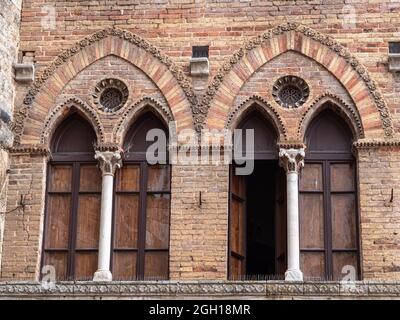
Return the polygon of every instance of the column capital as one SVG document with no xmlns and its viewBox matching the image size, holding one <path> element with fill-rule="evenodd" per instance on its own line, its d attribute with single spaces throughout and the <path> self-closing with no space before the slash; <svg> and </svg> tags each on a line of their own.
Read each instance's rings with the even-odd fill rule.
<svg viewBox="0 0 400 320">
<path fill-rule="evenodd" d="M 99 167 L 102 172 L 102 175 L 109 175 L 114 176 L 116 169 L 122 167 L 122 161 L 121 152 L 119 151 L 96 151 L 95 155 L 95 159 L 99 161 Z"/>
<path fill-rule="evenodd" d="M 299 149 L 280 149 L 279 156 L 279 161 L 280 165 L 284 168 L 287 173 L 296 172 L 294 173 L 299 173 L 304 166 L 305 151 L 304 147 Z"/>
</svg>

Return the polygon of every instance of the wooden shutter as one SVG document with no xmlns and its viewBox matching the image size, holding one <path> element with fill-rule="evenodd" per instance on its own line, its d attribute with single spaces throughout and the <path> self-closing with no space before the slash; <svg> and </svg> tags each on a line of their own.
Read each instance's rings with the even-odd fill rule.
<svg viewBox="0 0 400 320">
<path fill-rule="evenodd" d="M 246 176 L 239 176 L 235 175 L 235 167 L 232 165 L 231 180 L 230 208 L 229 231 L 229 275 L 231 280 L 240 279 L 246 274 Z"/>
<path fill-rule="evenodd" d="M 53 265 L 56 269 L 57 280 L 85 280 L 92 279 L 93 275 L 97 268 L 97 257 L 99 234 L 101 195 L 101 174 L 95 163 L 60 163 L 54 162 L 49 165 L 46 219 L 44 242 L 44 254 L 43 265 Z"/>
<path fill-rule="evenodd" d="M 75 280 L 91 280 L 95 271 L 97 270 L 99 233 L 100 227 L 101 199 L 102 178 L 101 173 L 96 164 L 80 164 L 79 169 L 79 191 L 77 195 L 76 204 L 77 208 L 76 210 L 75 252 L 74 263 L 75 261 Z"/>
<path fill-rule="evenodd" d="M 324 215 L 324 197 L 323 164 L 319 163 L 307 163 L 301 173 L 299 187 L 300 193 L 299 197 L 300 229 L 301 269 L 305 277 L 314 278 L 325 278 L 325 238 Z"/>
<path fill-rule="evenodd" d="M 358 268 L 357 221 L 356 190 L 355 181 L 355 167 L 354 162 L 331 162 L 329 170 L 330 172 L 330 192 L 332 235 L 332 271 L 333 279 L 340 279 L 346 274 L 342 274 L 342 271 L 345 266 L 352 266 L 357 272 Z"/>
<path fill-rule="evenodd" d="M 155 165 L 147 167 L 147 181 L 146 204 L 145 239 L 145 252 L 144 277 L 147 279 L 168 279 L 169 244 L 170 214 L 170 166 L 166 165 Z"/>
<path fill-rule="evenodd" d="M 73 164 L 60 164 L 49 166 L 47 194 L 46 223 L 45 228 L 43 265 L 51 265 L 55 267 L 57 280 L 66 280 L 68 276 L 68 267 L 70 243 L 70 228 L 72 216 L 72 182 Z"/>
<path fill-rule="evenodd" d="M 114 218 L 114 242 L 113 265 L 113 277 L 117 280 L 131 280 L 136 279 L 138 248 L 138 231 L 139 209 L 140 173 L 140 164 L 124 164 L 121 170 L 117 170 L 116 183 Z"/>
<path fill-rule="evenodd" d="M 149 166 L 145 161 L 134 163 L 125 162 L 123 167 L 118 173 L 116 179 L 114 226 L 113 274 L 115 279 L 123 280 L 142 279 L 168 279 L 170 214 L 170 165 L 157 165 Z"/>
</svg>

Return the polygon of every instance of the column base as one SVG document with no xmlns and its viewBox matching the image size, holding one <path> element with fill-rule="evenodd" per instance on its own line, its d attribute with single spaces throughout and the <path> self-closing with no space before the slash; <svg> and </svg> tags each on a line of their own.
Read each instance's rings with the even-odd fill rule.
<svg viewBox="0 0 400 320">
<path fill-rule="evenodd" d="M 285 274 L 285 281 L 297 282 L 300 281 L 302 282 L 303 280 L 303 273 L 298 269 L 294 269 L 290 270 L 287 270 Z"/>
<path fill-rule="evenodd" d="M 112 281 L 112 273 L 108 270 L 99 270 L 95 272 L 94 276 L 93 281 L 100 282 L 107 282 Z"/>
</svg>

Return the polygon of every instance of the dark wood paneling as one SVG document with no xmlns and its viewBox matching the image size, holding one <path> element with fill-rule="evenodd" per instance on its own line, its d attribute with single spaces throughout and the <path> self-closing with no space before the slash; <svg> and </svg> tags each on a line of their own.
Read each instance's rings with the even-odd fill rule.
<svg viewBox="0 0 400 320">
<path fill-rule="evenodd" d="M 100 221 L 101 201 L 101 195 L 99 194 L 94 195 L 90 194 L 79 195 L 78 202 L 77 223 L 76 246 L 77 249 L 86 248 L 97 248 L 99 240 Z"/>
<path fill-rule="evenodd" d="M 144 278 L 149 280 L 156 279 L 168 279 L 168 261 L 169 257 L 168 252 L 145 252 L 145 266 L 144 270 L 145 270 Z"/>
<path fill-rule="evenodd" d="M 332 237 L 333 243 L 332 245 L 333 249 L 357 249 L 356 238 L 356 209 L 355 198 L 354 194 L 335 194 L 331 196 L 332 210 Z"/>
<path fill-rule="evenodd" d="M 146 248 L 159 249 L 163 249 L 168 248 L 169 234 L 169 228 L 170 196 L 167 194 L 151 194 L 147 196 L 147 205 L 146 226 Z"/>
<path fill-rule="evenodd" d="M 299 198 L 300 214 L 300 245 L 301 249 L 308 249 L 315 248 L 324 249 L 324 222 L 323 199 L 323 194 L 301 194 Z"/>
<path fill-rule="evenodd" d="M 121 169 L 117 171 L 116 184 L 116 191 L 137 192 L 139 191 L 140 179 L 140 165 L 124 164 L 124 165 Z"/>
<path fill-rule="evenodd" d="M 80 166 L 80 192 L 96 192 L 101 193 L 102 187 L 102 177 L 101 172 L 97 166 L 98 165 L 92 164 L 84 164 Z"/>
<path fill-rule="evenodd" d="M 115 234 L 114 238 L 116 248 L 138 248 L 138 227 L 139 205 L 139 195 L 133 194 L 116 194 L 115 197 Z"/>
<path fill-rule="evenodd" d="M 72 170 L 72 166 L 70 165 L 54 165 L 49 168 L 50 173 L 49 171 L 48 191 L 51 192 L 71 192 Z"/>
<path fill-rule="evenodd" d="M 113 280 L 135 280 L 137 271 L 136 269 L 137 261 L 137 252 L 127 251 L 128 252 L 122 251 L 124 252 L 114 252 L 113 257 Z"/>
</svg>

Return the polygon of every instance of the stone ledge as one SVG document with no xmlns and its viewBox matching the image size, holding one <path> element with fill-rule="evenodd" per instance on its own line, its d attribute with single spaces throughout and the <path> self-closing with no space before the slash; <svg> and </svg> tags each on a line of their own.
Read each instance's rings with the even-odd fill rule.
<svg viewBox="0 0 400 320">
<path fill-rule="evenodd" d="M 220 299 L 239 299 L 243 298 L 260 299 L 358 299 L 368 299 L 385 298 L 400 299 L 400 282 L 357 282 L 350 284 L 346 284 L 338 282 L 309 282 L 289 283 L 281 281 L 249 281 L 239 282 L 217 281 L 189 281 L 185 282 L 167 281 L 147 281 L 145 282 L 117 282 L 105 283 L 83 282 L 61 282 L 49 289 L 44 288 L 39 282 L 6 282 L 0 283 L 0 299 L 15 298 L 25 299 L 38 298 L 70 299 L 77 298 L 99 299 L 104 298 L 119 299 L 179 299 L 183 298 Z"/>
</svg>

